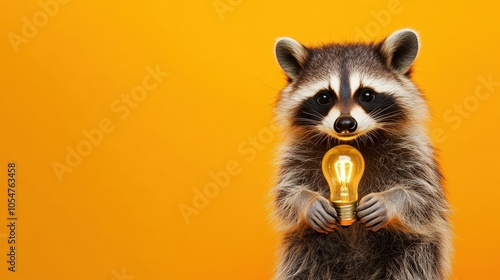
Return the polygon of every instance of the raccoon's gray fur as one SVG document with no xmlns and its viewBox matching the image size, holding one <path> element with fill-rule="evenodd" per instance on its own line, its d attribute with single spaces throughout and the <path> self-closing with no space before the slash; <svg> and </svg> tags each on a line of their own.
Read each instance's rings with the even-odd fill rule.
<svg viewBox="0 0 500 280">
<path fill-rule="evenodd" d="M 422 94 L 410 80 L 411 68 L 419 49 L 418 35 L 412 30 L 403 28 L 379 43 L 332 44 L 319 47 L 305 47 L 289 37 L 278 39 L 275 49 L 277 60 L 288 78 L 288 84 L 280 93 L 276 110 L 277 122 L 284 128 L 284 141 L 280 149 L 278 181 L 273 190 L 275 205 L 274 217 L 283 235 L 274 279 L 426 279 L 446 279 L 450 276 L 452 247 L 450 226 L 448 221 L 449 207 L 442 186 L 442 177 L 425 126 L 428 109 Z M 321 169 L 322 158 L 327 151 L 338 144 L 348 144 L 357 148 L 364 156 L 366 165 L 364 174 L 359 185 L 359 221 L 346 228 L 339 226 L 335 211 L 329 204 L 329 188 Z"/>
</svg>

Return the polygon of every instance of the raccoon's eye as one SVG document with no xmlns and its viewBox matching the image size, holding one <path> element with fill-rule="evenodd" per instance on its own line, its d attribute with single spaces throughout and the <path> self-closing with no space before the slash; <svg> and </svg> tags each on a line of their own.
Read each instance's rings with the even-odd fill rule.
<svg viewBox="0 0 500 280">
<path fill-rule="evenodd" d="M 375 94 L 372 90 L 366 89 L 361 93 L 360 98 L 361 100 L 365 102 L 372 102 L 375 98 Z"/>
<path fill-rule="evenodd" d="M 317 100 L 318 104 L 323 105 L 325 105 L 331 102 L 331 98 L 328 92 L 326 91 L 320 91 L 317 96 Z"/>
</svg>

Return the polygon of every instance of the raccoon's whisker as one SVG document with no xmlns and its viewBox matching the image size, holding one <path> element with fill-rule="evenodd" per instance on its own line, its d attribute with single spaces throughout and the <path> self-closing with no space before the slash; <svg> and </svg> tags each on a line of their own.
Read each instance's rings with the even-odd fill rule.
<svg viewBox="0 0 500 280">
<path fill-rule="evenodd" d="M 313 117 L 317 118 L 318 121 L 324 118 L 324 116 L 323 116 L 317 112 L 313 111 L 314 112 L 307 112 L 303 111 L 304 114 L 309 115 Z"/>
<path fill-rule="evenodd" d="M 392 104 L 384 108 L 380 108 L 375 110 L 368 115 L 374 118 L 378 117 L 381 114 L 395 105 L 396 104 Z"/>
<path fill-rule="evenodd" d="M 255 78 L 265 86 L 273 90 L 274 91 L 279 91 L 279 89 L 277 89 L 271 86 L 265 82 L 259 77 L 256 75 L 254 75 Z"/>
<path fill-rule="evenodd" d="M 332 147 L 333 146 L 331 142 L 333 141 L 333 138 L 328 135 L 327 137 L 328 147 Z"/>
<path fill-rule="evenodd" d="M 372 118 L 373 118 L 375 117 L 370 114 L 366 114 L 368 115 L 364 116 L 364 118 L 358 121 L 358 124 L 362 124 L 365 120 L 371 117 Z M 378 110 L 377 108 L 376 110 L 372 111 L 374 112 Z"/>
<path fill-rule="evenodd" d="M 380 113 L 382 109 L 378 108 L 368 114 L 367 117 L 371 117 L 373 118 L 377 117 Z"/>
<path fill-rule="evenodd" d="M 307 126 L 314 126 L 319 124 L 320 122 L 318 120 L 314 120 L 306 118 L 296 118 L 295 120 L 300 122 L 306 125 Z"/>
<path fill-rule="evenodd" d="M 375 145 L 375 138 L 377 138 L 378 134 L 378 132 L 376 131 L 370 131 L 367 135 L 368 140 L 373 144 L 371 145 Z"/>
<path fill-rule="evenodd" d="M 319 123 L 319 121 L 317 120 L 306 118 L 295 118 L 295 120 L 298 120 L 306 122 L 315 123 Z"/>
<path fill-rule="evenodd" d="M 317 145 L 323 141 L 325 141 L 321 138 L 325 137 L 325 135 L 316 131 L 310 130 L 306 130 L 301 133 L 301 138 L 306 141 L 300 141 L 301 144 L 310 143 L 307 148 L 313 147 L 316 145 Z"/>
<path fill-rule="evenodd" d="M 378 128 L 379 131 L 383 131 L 390 135 L 400 135 L 404 134 L 400 129 L 388 127 L 387 126 L 383 126 Z"/>
</svg>

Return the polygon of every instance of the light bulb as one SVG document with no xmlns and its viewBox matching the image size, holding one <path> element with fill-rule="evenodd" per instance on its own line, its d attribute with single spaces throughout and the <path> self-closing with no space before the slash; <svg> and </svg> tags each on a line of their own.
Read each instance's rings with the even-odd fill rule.
<svg viewBox="0 0 500 280">
<path fill-rule="evenodd" d="M 358 185 L 364 171 L 364 159 L 360 152 L 354 147 L 347 145 L 338 145 L 328 151 L 323 158 L 322 163 L 322 170 L 330 188 L 330 199 L 333 206 L 336 210 L 342 226 L 350 226 L 356 219 L 356 214 L 355 210 L 357 206 L 358 194 Z"/>
</svg>

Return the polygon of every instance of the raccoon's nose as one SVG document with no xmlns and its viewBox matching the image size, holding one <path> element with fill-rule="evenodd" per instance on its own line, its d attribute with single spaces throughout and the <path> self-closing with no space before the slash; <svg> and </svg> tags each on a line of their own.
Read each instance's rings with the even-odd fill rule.
<svg viewBox="0 0 500 280">
<path fill-rule="evenodd" d="M 347 132 L 351 133 L 357 130 L 357 123 L 355 119 L 353 117 L 349 116 L 341 116 L 335 121 L 334 126 L 334 128 L 337 133 L 347 133 Z"/>
</svg>

